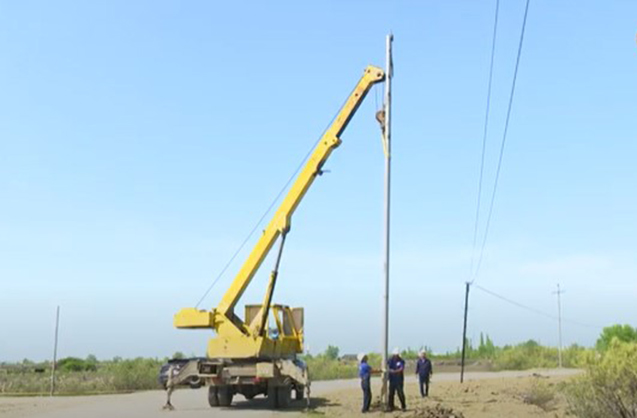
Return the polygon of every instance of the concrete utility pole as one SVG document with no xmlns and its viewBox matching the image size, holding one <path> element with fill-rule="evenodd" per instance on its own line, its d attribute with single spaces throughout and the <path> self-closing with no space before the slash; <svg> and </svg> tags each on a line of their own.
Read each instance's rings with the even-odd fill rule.
<svg viewBox="0 0 637 418">
<path fill-rule="evenodd" d="M 562 323 L 561 316 L 561 295 L 565 291 L 560 290 L 560 286 L 558 282 L 557 287 L 557 291 L 552 293 L 557 295 L 558 315 L 558 336 L 559 340 L 558 355 L 558 364 L 559 368 L 562 368 L 562 328 L 561 321 Z"/>
<path fill-rule="evenodd" d="M 54 339 L 54 344 L 53 359 L 51 367 L 50 395 L 53 396 L 55 391 L 55 386 L 56 380 L 55 382 L 56 367 L 57 357 L 58 335 L 59 325 L 60 307 L 57 305 L 56 318 L 55 332 Z"/>
<path fill-rule="evenodd" d="M 389 34 L 386 38 L 386 58 L 384 111 L 384 122 L 382 125 L 382 136 L 385 159 L 385 220 L 383 278 L 383 309 L 382 361 L 381 367 L 383 372 L 382 377 L 381 401 L 386 407 L 388 402 L 387 389 L 387 384 L 388 376 L 387 369 L 388 347 L 389 323 L 389 266 L 390 244 L 390 196 L 391 162 L 391 81 L 393 74 L 392 49 L 393 35 Z"/>
<path fill-rule="evenodd" d="M 468 306 L 469 294 L 471 282 L 466 282 L 465 298 L 464 317 L 463 333 L 462 348 L 461 370 L 460 377 L 460 383 L 463 383 L 464 378 L 464 374 L 466 353 L 466 344 L 467 340 L 466 335 L 467 328 Z"/>
</svg>

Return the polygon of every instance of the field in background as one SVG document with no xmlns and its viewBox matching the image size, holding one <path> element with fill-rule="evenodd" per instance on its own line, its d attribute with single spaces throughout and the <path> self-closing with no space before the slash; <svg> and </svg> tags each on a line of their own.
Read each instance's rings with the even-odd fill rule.
<svg viewBox="0 0 637 418">
<path fill-rule="evenodd" d="M 168 359 L 157 359 L 141 358 L 124 360 L 117 358 L 110 360 L 101 361 L 90 355 L 87 359 L 69 358 L 61 359 L 58 363 L 56 393 L 72 395 L 127 392 L 161 388 L 157 380 L 159 369 Z M 477 349 L 469 346 L 467 365 L 467 370 L 478 371 L 513 370 L 522 370 L 534 368 L 557 368 L 557 348 L 545 347 L 533 341 L 529 341 L 515 346 L 495 347 L 488 338 L 482 339 Z M 17 364 L 0 364 L 0 394 L 48 394 L 50 386 L 50 363 L 35 363 L 25 360 Z M 312 380 L 326 380 L 356 378 L 358 364 L 355 355 L 340 355 L 338 347 L 330 346 L 326 351 L 318 355 L 305 355 L 301 357 L 307 362 Z M 460 353 L 448 353 L 443 355 L 432 355 L 435 372 L 455 372 L 460 370 Z M 569 367 L 578 367 L 589 350 L 574 345 L 564 351 L 564 366 Z M 415 369 L 416 350 L 407 349 L 402 354 L 407 361 L 407 373 L 413 373 Z M 380 368 L 380 355 L 372 352 L 369 356 L 371 365 L 376 368 Z M 175 353 L 174 357 L 184 358 L 182 353 Z"/>
</svg>

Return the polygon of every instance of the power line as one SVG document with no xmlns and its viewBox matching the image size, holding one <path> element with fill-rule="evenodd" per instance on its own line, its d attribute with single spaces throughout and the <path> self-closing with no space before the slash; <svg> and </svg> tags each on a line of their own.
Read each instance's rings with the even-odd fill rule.
<svg viewBox="0 0 637 418">
<path fill-rule="evenodd" d="M 486 145 L 488 133 L 488 126 L 490 111 L 494 62 L 497 33 L 497 29 L 499 10 L 499 0 L 496 0 L 495 13 L 493 29 L 489 75 L 486 102 L 486 107 L 483 132 L 480 170 L 478 186 L 477 201 L 475 217 L 473 240 L 471 258 L 470 277 L 473 273 L 475 252 L 478 233 L 479 217 L 480 213 L 482 188 L 484 168 L 486 149 Z"/>
<path fill-rule="evenodd" d="M 560 318 L 556 316 L 540 310 L 521 303 L 487 289 L 479 285 L 474 283 L 473 286 L 482 291 L 494 297 L 525 310 L 532 312 L 536 314 L 559 322 Z M 574 325 L 591 328 L 600 329 L 603 327 L 584 323 L 577 321 L 566 319 L 562 317 L 560 321 L 570 323 Z"/>
<path fill-rule="evenodd" d="M 476 280 L 483 260 L 484 250 L 487 240 L 491 222 L 494 204 L 497 191 L 507 136 L 515 90 L 523 44 L 525 31 L 527 20 L 530 0 L 527 0 L 521 30 L 514 72 L 509 99 L 503 135 L 501 143 L 495 179 L 484 234 L 479 257 L 472 282 Z"/>
</svg>

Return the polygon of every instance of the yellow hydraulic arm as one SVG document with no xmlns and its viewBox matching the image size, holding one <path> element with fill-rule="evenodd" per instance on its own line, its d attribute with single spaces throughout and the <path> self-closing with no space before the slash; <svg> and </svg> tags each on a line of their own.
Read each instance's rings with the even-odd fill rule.
<svg viewBox="0 0 637 418">
<path fill-rule="evenodd" d="M 183 309 L 175 315 L 174 324 L 177 328 L 214 328 L 218 335 L 209 342 L 208 357 L 246 357 L 275 355 L 272 351 L 273 343 L 264 332 L 264 327 L 270 305 L 282 248 L 288 231 L 293 213 L 313 182 L 331 153 L 341 142 L 340 136 L 373 85 L 383 81 L 385 76 L 382 69 L 369 65 L 365 70 L 362 77 L 330 126 L 324 133 L 303 169 L 298 176 L 284 199 L 219 304 L 213 311 L 203 311 L 192 308 Z M 281 246 L 264 301 L 259 313 L 248 323 L 241 320 L 234 312 L 237 303 L 276 241 L 281 236 Z M 301 351 L 301 334 L 297 345 L 293 340 L 288 348 L 281 346 L 275 351 L 288 350 Z"/>
</svg>

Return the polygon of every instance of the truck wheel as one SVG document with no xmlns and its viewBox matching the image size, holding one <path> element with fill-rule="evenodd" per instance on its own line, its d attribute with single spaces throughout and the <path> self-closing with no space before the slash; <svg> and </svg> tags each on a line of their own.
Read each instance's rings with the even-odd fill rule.
<svg viewBox="0 0 637 418">
<path fill-rule="evenodd" d="M 277 388 L 277 400 L 279 408 L 286 408 L 290 406 L 291 400 L 291 384 L 285 384 Z"/>
<path fill-rule="evenodd" d="M 209 386 L 208 395 L 208 400 L 209 404 L 211 407 L 215 407 L 219 406 L 218 392 L 216 386 Z"/>
<path fill-rule="evenodd" d="M 233 394 L 230 386 L 220 386 L 217 393 L 218 398 L 219 406 L 225 407 L 229 407 L 230 406 L 232 402 Z"/>
<path fill-rule="evenodd" d="M 296 386 L 295 387 L 295 399 L 299 401 L 303 400 L 304 399 L 304 395 L 305 387 L 302 385 L 298 385 Z"/>
<path fill-rule="evenodd" d="M 278 404 L 278 398 L 277 394 L 278 392 L 277 387 L 272 384 L 268 384 L 267 393 L 267 395 L 268 405 L 270 409 L 277 409 L 279 405 Z"/>
</svg>

